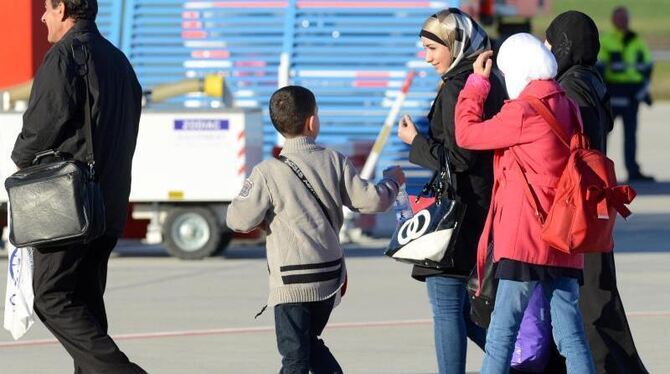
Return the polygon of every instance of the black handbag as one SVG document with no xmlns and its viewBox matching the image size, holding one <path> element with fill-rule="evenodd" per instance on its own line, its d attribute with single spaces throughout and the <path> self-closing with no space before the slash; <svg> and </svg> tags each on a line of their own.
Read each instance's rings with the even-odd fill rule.
<svg viewBox="0 0 670 374">
<path fill-rule="evenodd" d="M 73 45 L 73 53 L 75 61 L 79 66 L 79 73 L 84 79 L 86 87 L 83 130 L 85 135 L 86 151 L 85 162 L 67 158 L 65 154 L 51 149 L 37 154 L 31 166 L 20 170 L 6 179 L 5 184 L 9 199 L 10 223 L 9 241 L 16 247 L 50 248 L 72 244 L 89 243 L 102 235 L 105 231 L 105 212 L 102 192 L 96 177 L 93 147 L 88 69 L 88 49 L 84 43 L 76 39 Z"/>
<path fill-rule="evenodd" d="M 399 222 L 388 246 L 385 251 L 386 255 L 399 261 L 432 268 L 454 268 L 454 261 L 455 245 L 467 207 L 465 203 L 457 199 L 455 195 L 456 182 L 449 168 L 448 156 L 446 150 L 441 156 L 440 163 L 441 167 L 424 187 L 420 195 L 415 198 L 417 202 L 423 198 L 431 198 L 435 200 L 428 206 L 417 212 L 409 219 Z"/>
<path fill-rule="evenodd" d="M 481 289 L 480 290 L 478 275 L 476 265 L 469 277 L 467 284 L 467 291 L 470 298 L 470 316 L 472 321 L 479 326 L 484 328 L 488 328 L 494 307 L 498 281 L 495 277 L 495 265 L 493 259 L 493 242 L 489 242 L 487 249 L 486 260 L 484 268 L 484 272 L 482 279 Z M 479 288 L 479 295 L 476 294 Z"/>
</svg>

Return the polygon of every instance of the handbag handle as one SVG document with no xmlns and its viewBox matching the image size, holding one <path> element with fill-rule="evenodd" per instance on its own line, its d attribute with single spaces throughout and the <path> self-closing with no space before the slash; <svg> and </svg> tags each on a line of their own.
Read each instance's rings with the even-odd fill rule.
<svg viewBox="0 0 670 374">
<path fill-rule="evenodd" d="M 440 169 L 440 173 L 442 177 L 440 178 L 441 182 L 444 179 L 443 176 L 447 176 L 447 192 L 449 197 L 453 200 L 455 196 L 457 188 L 457 180 L 452 172 L 450 167 L 449 150 L 443 146 L 443 152 L 441 152 Z"/>
<path fill-rule="evenodd" d="M 446 189 L 447 195 L 451 200 L 455 200 L 456 184 L 456 179 L 450 169 L 448 150 L 443 146 L 443 152 L 439 152 L 439 159 L 440 169 L 434 172 L 433 175 L 429 181 L 424 187 L 420 193 L 416 198 L 416 202 L 423 196 L 439 196 L 443 194 Z M 445 185 L 445 176 L 447 181 L 446 186 Z"/>
</svg>

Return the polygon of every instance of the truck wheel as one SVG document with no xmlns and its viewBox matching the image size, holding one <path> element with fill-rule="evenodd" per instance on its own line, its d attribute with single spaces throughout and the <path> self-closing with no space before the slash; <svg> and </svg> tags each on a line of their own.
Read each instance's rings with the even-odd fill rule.
<svg viewBox="0 0 670 374">
<path fill-rule="evenodd" d="M 163 227 L 164 242 L 168 253 L 173 256 L 183 259 L 202 259 L 211 255 L 216 252 L 221 240 L 221 235 L 218 222 L 213 212 L 207 208 L 199 207 L 190 207 L 186 208 L 175 208 L 169 211 L 165 220 Z"/>
</svg>

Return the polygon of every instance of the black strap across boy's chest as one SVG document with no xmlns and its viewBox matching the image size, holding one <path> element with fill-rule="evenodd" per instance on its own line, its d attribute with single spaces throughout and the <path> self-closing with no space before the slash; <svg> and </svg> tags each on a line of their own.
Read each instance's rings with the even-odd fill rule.
<svg viewBox="0 0 670 374">
<path fill-rule="evenodd" d="M 311 184 L 306 178 L 304 174 L 300 169 L 297 164 L 292 161 L 284 156 L 279 155 L 278 159 L 285 163 L 303 183 L 313 196 L 319 205 L 330 224 L 335 230 L 335 226 L 332 221 L 325 206 L 318 196 L 315 190 Z"/>
</svg>

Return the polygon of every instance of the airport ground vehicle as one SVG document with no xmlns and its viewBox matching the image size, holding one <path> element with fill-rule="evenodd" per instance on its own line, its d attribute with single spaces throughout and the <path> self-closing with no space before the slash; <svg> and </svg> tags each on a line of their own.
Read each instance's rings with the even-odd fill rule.
<svg viewBox="0 0 670 374">
<path fill-rule="evenodd" d="M 171 255 L 185 259 L 197 259 L 209 256 L 225 249 L 234 234 L 225 228 L 225 217 L 227 205 L 238 194 L 249 170 L 262 159 L 262 130 L 261 111 L 257 109 L 231 109 L 193 110 L 181 109 L 176 111 L 145 110 L 142 115 L 133 167 L 131 199 L 133 208 L 132 217 L 138 219 L 149 219 L 146 241 L 150 243 L 164 242 L 166 249 Z M 0 176 L 2 181 L 16 169 L 9 156 L 22 123 L 22 112 L 6 112 L 0 114 Z M 0 191 L 0 201 L 6 206 L 7 195 L 3 187 Z"/>
</svg>

